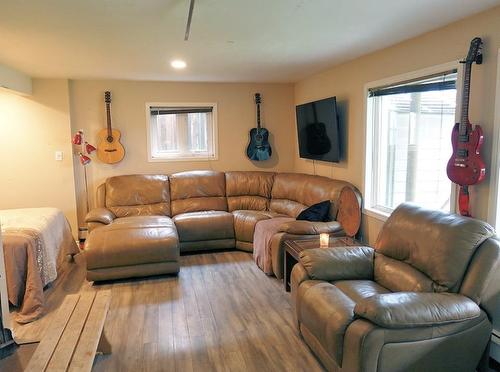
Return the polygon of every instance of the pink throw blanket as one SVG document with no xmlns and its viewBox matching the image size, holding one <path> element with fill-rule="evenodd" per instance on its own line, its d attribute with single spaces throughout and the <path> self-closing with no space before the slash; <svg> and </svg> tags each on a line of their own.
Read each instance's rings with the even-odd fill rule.
<svg viewBox="0 0 500 372">
<path fill-rule="evenodd" d="M 271 219 L 259 221 L 255 226 L 253 244 L 254 249 L 253 254 L 254 260 L 259 268 L 264 271 L 267 275 L 273 275 L 272 265 L 271 246 L 270 248 L 272 237 L 279 232 L 279 227 L 284 223 L 295 219 L 288 217 L 277 217 Z"/>
</svg>

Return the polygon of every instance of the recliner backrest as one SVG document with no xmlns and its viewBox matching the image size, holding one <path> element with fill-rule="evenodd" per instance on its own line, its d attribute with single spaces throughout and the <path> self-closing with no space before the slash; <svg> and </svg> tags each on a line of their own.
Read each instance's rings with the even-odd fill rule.
<svg viewBox="0 0 500 372">
<path fill-rule="evenodd" d="M 169 181 L 167 175 L 123 175 L 108 178 L 105 183 L 105 190 L 102 186 L 98 188 L 98 203 L 102 203 L 103 198 L 105 203 L 105 207 L 112 211 L 118 217 L 122 217 L 146 215 L 157 215 L 170 216 L 170 200 Z"/>
<path fill-rule="evenodd" d="M 458 292 L 470 263 L 479 246 L 486 240 L 494 235 L 494 229 L 485 222 L 474 219 L 433 210 L 429 210 L 410 204 L 406 203 L 400 205 L 391 215 L 382 228 L 375 244 L 376 251 L 374 273 L 375 281 L 393 291 L 450 292 Z"/>
<path fill-rule="evenodd" d="M 271 192 L 273 184 L 274 173 L 270 172 L 250 171 L 233 171 L 225 173 L 226 185 L 226 193 L 229 211 L 240 210 L 259 210 L 263 211 L 268 209 L 271 196 Z"/>
<path fill-rule="evenodd" d="M 171 207 L 173 217 L 181 213 L 213 210 L 218 211 L 227 211 L 227 202 L 225 194 L 225 176 L 223 172 L 213 171 L 189 171 L 172 174 L 170 177 Z"/>
<path fill-rule="evenodd" d="M 332 203 L 330 210 L 330 219 L 335 221 L 338 209 L 338 201 L 342 187 L 352 185 L 347 182 L 319 176 L 291 173 L 279 173 L 275 175 L 271 195 L 270 210 L 278 213 L 287 215 L 295 218 L 303 210 L 312 205 L 329 199 Z"/>
</svg>

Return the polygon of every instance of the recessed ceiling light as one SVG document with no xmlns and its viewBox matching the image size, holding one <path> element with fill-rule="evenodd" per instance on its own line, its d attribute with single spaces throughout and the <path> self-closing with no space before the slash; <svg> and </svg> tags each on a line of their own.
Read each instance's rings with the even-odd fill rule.
<svg viewBox="0 0 500 372">
<path fill-rule="evenodd" d="M 178 59 L 171 61 L 171 66 L 176 69 L 184 69 L 187 65 L 185 61 Z"/>
</svg>

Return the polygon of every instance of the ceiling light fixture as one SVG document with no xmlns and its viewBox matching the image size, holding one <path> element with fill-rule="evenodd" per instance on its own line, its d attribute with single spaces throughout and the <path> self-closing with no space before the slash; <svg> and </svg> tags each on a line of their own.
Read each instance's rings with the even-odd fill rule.
<svg viewBox="0 0 500 372">
<path fill-rule="evenodd" d="M 176 69 L 184 69 L 187 65 L 185 61 L 178 59 L 171 61 L 171 66 Z"/>
</svg>

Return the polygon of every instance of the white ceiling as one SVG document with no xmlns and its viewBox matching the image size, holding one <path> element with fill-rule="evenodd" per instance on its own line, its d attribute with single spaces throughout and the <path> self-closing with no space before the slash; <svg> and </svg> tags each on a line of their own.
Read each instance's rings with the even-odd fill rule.
<svg viewBox="0 0 500 372">
<path fill-rule="evenodd" d="M 500 4 L 498 0 L 196 0 L 190 38 L 186 43 L 184 37 L 189 0 L 0 0 L 0 62 L 36 77 L 139 79 L 148 80 L 287 82 L 295 81 L 327 67 L 388 46 L 475 13 Z M 168 63 L 172 58 L 182 58 L 189 64 L 183 72 L 174 71 Z"/>
</svg>

